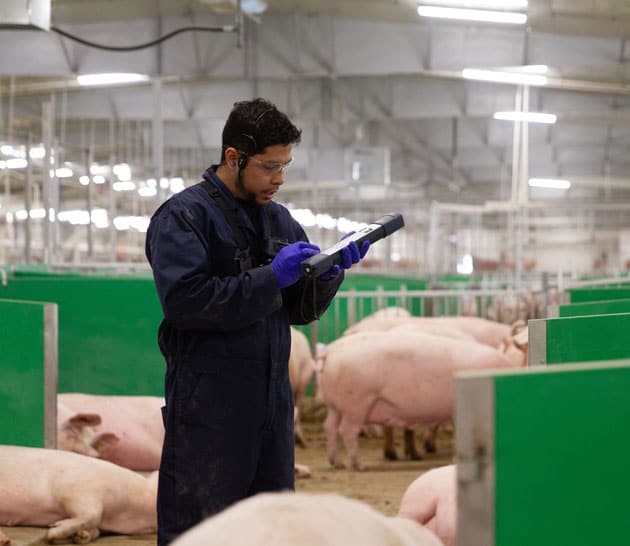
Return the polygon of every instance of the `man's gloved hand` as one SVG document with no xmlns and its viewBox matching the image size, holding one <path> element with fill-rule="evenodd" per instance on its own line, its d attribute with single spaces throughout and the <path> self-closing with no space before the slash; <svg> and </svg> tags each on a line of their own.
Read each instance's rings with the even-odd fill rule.
<svg viewBox="0 0 630 546">
<path fill-rule="evenodd" d="M 349 269 L 354 264 L 358 263 L 365 256 L 369 249 L 370 243 L 369 241 L 364 241 L 360 249 L 356 243 L 357 242 L 351 241 L 346 247 L 342 249 L 342 265 L 333 265 L 333 267 L 325 273 L 320 276 L 320 280 L 328 281 L 333 279 L 338 276 L 342 268 L 345 269 Z M 350 232 L 340 239 L 342 240 L 355 232 Z"/>
<path fill-rule="evenodd" d="M 288 287 L 298 281 L 303 275 L 301 263 L 308 258 L 320 252 L 320 248 L 316 245 L 304 242 L 296 242 L 281 249 L 271 262 L 271 265 L 276 275 L 280 288 Z"/>
</svg>

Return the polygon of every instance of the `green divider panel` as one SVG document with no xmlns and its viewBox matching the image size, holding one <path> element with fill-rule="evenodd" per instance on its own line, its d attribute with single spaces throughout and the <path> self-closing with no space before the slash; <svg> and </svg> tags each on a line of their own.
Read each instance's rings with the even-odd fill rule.
<svg viewBox="0 0 630 546">
<path fill-rule="evenodd" d="M 630 358 L 630 344 L 627 339 L 630 331 L 630 313 L 529 320 L 529 362 L 530 366 L 561 364 L 569 362 L 583 362 L 603 360 L 612 360 Z"/>
<path fill-rule="evenodd" d="M 17 301 L 0 300 L 0 413 L 3 417 L 0 429 L 0 444 L 10 444 L 37 447 L 55 447 L 55 430 L 57 374 L 56 306 L 53 304 Z"/>
<path fill-rule="evenodd" d="M 457 377 L 456 454 L 458 477 L 458 546 L 559 546 L 630 545 L 627 510 L 627 500 L 630 483 L 628 468 L 629 437 L 625 432 L 630 414 L 630 360 L 614 362 L 594 363 L 496 373 L 465 374 Z"/>
<path fill-rule="evenodd" d="M 11 278 L 6 286 L 0 286 L 0 298 L 51 301 L 58 304 L 59 322 L 59 392 L 83 392 L 96 394 L 147 395 L 163 395 L 164 360 L 157 347 L 157 330 L 162 314 L 152 279 L 122 278 L 28 276 L 24 278 Z"/>
<path fill-rule="evenodd" d="M 616 299 L 618 300 L 599 301 L 561 305 L 559 307 L 559 317 L 564 317 L 609 314 L 620 313 L 626 313 L 630 312 L 630 299 Z"/>
<path fill-rule="evenodd" d="M 616 299 L 630 299 L 630 286 L 625 285 L 622 287 L 612 287 L 590 288 L 569 289 L 566 291 L 570 294 L 570 303 L 578 303 L 598 301 L 606 301 Z"/>
</svg>

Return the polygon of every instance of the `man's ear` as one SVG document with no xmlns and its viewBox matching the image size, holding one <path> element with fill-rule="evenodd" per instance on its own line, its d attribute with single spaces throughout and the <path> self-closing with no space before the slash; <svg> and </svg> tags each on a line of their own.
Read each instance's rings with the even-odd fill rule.
<svg viewBox="0 0 630 546">
<path fill-rule="evenodd" d="M 227 165 L 233 168 L 237 166 L 240 153 L 236 149 L 232 147 L 228 147 L 225 152 L 225 158 Z"/>
</svg>

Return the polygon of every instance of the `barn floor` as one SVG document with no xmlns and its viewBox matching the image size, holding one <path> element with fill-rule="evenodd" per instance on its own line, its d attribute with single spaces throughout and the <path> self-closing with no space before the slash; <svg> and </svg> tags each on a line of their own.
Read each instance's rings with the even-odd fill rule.
<svg viewBox="0 0 630 546">
<path fill-rule="evenodd" d="M 394 515 L 397 511 L 402 496 L 407 486 L 420 474 L 431 468 L 452 463 L 452 428 L 441 428 L 438 437 L 438 454 L 427 454 L 425 459 L 420 461 L 403 460 L 391 462 L 383 460 L 381 438 L 360 437 L 361 456 L 366 468 L 362 473 L 345 469 L 335 470 L 329 467 L 326 456 L 326 442 L 321 420 L 312 420 L 304 423 L 303 427 L 308 444 L 307 448 L 296 447 L 296 462 L 309 466 L 312 472 L 312 478 L 296 480 L 296 490 L 304 492 L 334 492 L 363 501 L 387 515 Z M 2 531 L 11 539 L 11 546 L 32 546 L 46 544 L 41 540 L 44 530 L 40 528 L 18 527 L 1 527 Z M 100 546 L 118 545 L 155 546 L 155 535 L 141 535 L 131 536 L 111 535 L 98 538 L 94 543 Z M 398 453 L 402 455 L 402 434 L 397 430 L 396 435 Z M 417 433 L 417 442 L 419 450 L 421 446 L 421 434 Z M 348 461 L 343 450 L 344 461 Z"/>
</svg>

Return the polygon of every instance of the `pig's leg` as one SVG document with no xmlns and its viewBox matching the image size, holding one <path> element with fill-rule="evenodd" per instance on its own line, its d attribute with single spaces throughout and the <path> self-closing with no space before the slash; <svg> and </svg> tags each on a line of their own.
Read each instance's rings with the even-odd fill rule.
<svg viewBox="0 0 630 546">
<path fill-rule="evenodd" d="M 386 460 L 390 460 L 394 461 L 398 459 L 394 441 L 394 432 L 392 427 L 386 426 L 384 428 L 384 457 Z"/>
<path fill-rule="evenodd" d="M 349 454 L 352 467 L 356 470 L 363 470 L 364 468 L 360 460 L 358 439 L 362 424 L 350 423 L 346 417 L 344 417 L 339 428 L 341 434 L 343 438 L 346 450 Z"/>
<path fill-rule="evenodd" d="M 11 542 L 9 538 L 0 530 L 0 546 L 8 546 L 10 543 Z"/>
<path fill-rule="evenodd" d="M 324 424 L 327 440 L 327 452 L 330 465 L 336 468 L 343 468 L 343 464 L 339 461 L 338 452 L 337 436 L 338 434 L 339 424 L 341 420 L 341 416 L 339 412 L 331 406 L 328 406 L 326 419 Z"/>
<path fill-rule="evenodd" d="M 301 426 L 300 413 L 297 403 L 294 407 L 294 431 L 295 443 L 303 448 L 307 447 L 302 428 Z"/>
<path fill-rule="evenodd" d="M 53 523 L 47 535 L 48 540 L 53 543 L 66 541 L 70 537 L 75 544 L 86 544 L 98 537 L 100 533 L 98 528 L 102 515 L 102 504 L 91 502 L 89 498 L 84 495 L 77 498 L 61 499 L 66 513 L 70 517 Z"/>
<path fill-rule="evenodd" d="M 404 444 L 405 454 L 409 459 L 414 460 L 422 460 L 423 457 L 417 452 L 414 436 L 414 429 L 404 429 Z"/>
<path fill-rule="evenodd" d="M 429 427 L 425 430 L 424 439 L 424 448 L 427 453 L 436 453 L 437 449 L 436 448 L 437 435 L 438 429 L 438 424 L 433 426 Z"/>
</svg>

